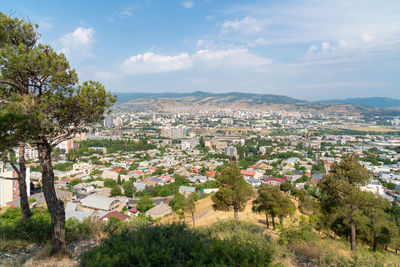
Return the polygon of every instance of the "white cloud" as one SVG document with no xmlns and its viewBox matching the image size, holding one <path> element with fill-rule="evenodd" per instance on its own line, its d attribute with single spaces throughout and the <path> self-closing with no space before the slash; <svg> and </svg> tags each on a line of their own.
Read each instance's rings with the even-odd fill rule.
<svg viewBox="0 0 400 267">
<path fill-rule="evenodd" d="M 152 73 L 175 71 L 184 70 L 190 68 L 192 64 L 190 57 L 187 53 L 183 53 L 175 56 L 166 56 L 149 52 L 141 54 L 128 58 L 123 64 L 124 71 L 129 74 Z"/>
<path fill-rule="evenodd" d="M 247 43 L 247 46 L 250 47 L 262 46 L 268 44 L 268 40 L 267 42 L 264 38 L 260 37 L 261 38 L 258 38 L 255 40 Z"/>
<path fill-rule="evenodd" d="M 206 42 L 205 40 L 199 40 L 196 42 L 196 46 L 201 47 L 199 46 L 203 46 Z"/>
<path fill-rule="evenodd" d="M 182 4 L 185 8 L 190 9 L 194 6 L 194 2 L 192 1 L 184 1 L 186 2 L 182 2 Z"/>
<path fill-rule="evenodd" d="M 371 42 L 373 39 L 371 35 L 367 34 L 362 34 L 361 36 L 361 40 L 366 43 Z"/>
<path fill-rule="evenodd" d="M 321 46 L 321 50 L 324 52 L 328 52 L 331 48 L 331 47 L 330 43 L 326 42 L 323 42 Z"/>
<path fill-rule="evenodd" d="M 90 53 L 91 45 L 94 42 L 93 38 L 95 31 L 91 28 L 85 28 L 79 27 L 74 31 L 63 35 L 59 41 L 61 45 L 61 51 L 68 56 L 71 56 L 71 54 L 78 54 L 79 56 L 86 57 L 91 56 L 91 51 Z"/>
<path fill-rule="evenodd" d="M 220 50 L 199 50 L 191 55 L 183 53 L 173 56 L 168 56 L 149 52 L 131 57 L 125 60 L 122 66 L 123 71 L 128 74 L 160 73 L 164 72 L 188 70 L 194 68 L 198 70 L 206 70 L 218 68 L 222 70 L 227 69 L 238 69 L 242 70 L 253 67 L 256 67 L 272 63 L 270 59 L 250 53 L 247 48 L 230 48 L 232 49 Z"/>
<path fill-rule="evenodd" d="M 315 45 L 311 45 L 309 49 L 308 50 L 307 54 L 310 55 L 314 54 L 317 50 L 318 52 L 318 47 Z"/>
<path fill-rule="evenodd" d="M 222 25 L 222 31 L 226 33 L 227 32 L 231 30 L 233 30 L 241 32 L 246 34 L 250 34 L 259 33 L 263 29 L 264 23 L 258 20 L 251 16 L 247 16 L 241 20 L 226 20 Z"/>
<path fill-rule="evenodd" d="M 128 17 L 133 15 L 133 12 L 131 8 L 128 8 L 123 10 L 119 13 L 119 17 L 123 18 Z"/>
<path fill-rule="evenodd" d="M 194 60 L 200 63 L 205 63 L 207 68 L 217 67 L 230 68 L 238 68 L 243 69 L 249 67 L 259 66 L 269 64 L 273 62 L 269 59 L 250 53 L 247 48 L 232 48 L 225 50 L 200 50 L 196 52 L 193 56 Z"/>
</svg>

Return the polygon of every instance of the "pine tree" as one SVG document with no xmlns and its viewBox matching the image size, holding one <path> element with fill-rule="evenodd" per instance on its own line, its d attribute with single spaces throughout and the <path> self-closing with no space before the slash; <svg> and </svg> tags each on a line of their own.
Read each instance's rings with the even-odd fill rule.
<svg viewBox="0 0 400 267">
<path fill-rule="evenodd" d="M 234 218 L 238 220 L 238 212 L 244 210 L 246 203 L 250 200 L 254 193 L 252 188 L 244 179 L 240 172 L 239 166 L 237 164 L 231 163 L 228 167 L 222 170 L 222 174 L 217 178 L 217 182 L 219 189 L 217 193 L 212 196 L 213 203 L 213 207 L 215 210 L 230 211 L 233 209 L 234 213 Z"/>
<path fill-rule="evenodd" d="M 64 141 L 73 138 L 75 134 L 83 132 L 86 125 L 102 119 L 103 115 L 115 101 L 115 99 L 100 83 L 91 81 L 78 85 L 78 77 L 75 70 L 71 69 L 65 55 L 56 53 L 49 45 L 37 44 L 35 39 L 26 34 L 28 40 L 34 40 L 29 45 L 23 44 L 9 46 L 5 49 L 1 49 L 0 65 L 1 71 L 0 83 L 2 87 L 0 92 L 2 106 L 6 109 L 16 103 L 24 106 L 24 112 L 30 116 L 30 120 L 16 130 L 22 132 L 26 130 L 23 134 L 28 135 L 26 141 L 31 140 L 37 146 L 42 174 L 43 191 L 52 222 L 53 244 L 53 252 L 66 253 L 65 230 L 65 218 L 64 203 L 57 198 L 54 186 L 54 175 L 51 154 L 55 146 Z M 4 19 L 2 15 L 2 25 Z"/>
</svg>

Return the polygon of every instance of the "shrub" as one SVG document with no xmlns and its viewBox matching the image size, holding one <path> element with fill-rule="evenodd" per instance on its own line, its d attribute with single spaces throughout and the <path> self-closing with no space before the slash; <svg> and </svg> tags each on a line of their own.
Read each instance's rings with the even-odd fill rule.
<svg viewBox="0 0 400 267">
<path fill-rule="evenodd" d="M 216 266 L 268 266 L 271 262 L 273 253 L 269 245 L 269 240 L 266 236 L 254 233 L 255 228 L 251 227 L 246 234 L 246 225 L 235 223 L 226 223 L 227 229 L 224 229 L 224 225 L 217 225 L 208 229 L 198 230 L 189 228 L 184 224 L 174 224 L 169 225 L 147 226 L 149 225 L 141 226 L 132 231 L 124 230 L 117 234 L 111 236 L 103 241 L 102 245 L 83 253 L 80 257 L 82 266 L 199 266 L 203 266 L 207 265 Z M 221 231 L 225 233 L 223 239 L 217 236 Z"/>
<path fill-rule="evenodd" d="M 91 222 L 89 218 L 88 218 L 82 222 L 74 218 L 68 218 L 70 219 L 66 220 L 65 226 L 66 230 L 66 237 L 67 241 L 85 240 L 89 239 L 94 236 L 95 231 L 94 227 L 95 225 Z"/>
</svg>

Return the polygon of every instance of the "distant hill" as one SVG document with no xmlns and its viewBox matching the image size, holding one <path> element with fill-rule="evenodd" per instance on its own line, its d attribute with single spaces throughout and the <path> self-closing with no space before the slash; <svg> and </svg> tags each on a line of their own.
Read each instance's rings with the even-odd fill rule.
<svg viewBox="0 0 400 267">
<path fill-rule="evenodd" d="M 265 111 L 266 110 L 273 110 L 277 111 L 281 110 L 324 113 L 347 114 L 370 116 L 396 116 L 400 115 L 400 110 L 390 109 L 385 109 L 361 105 L 336 102 L 329 103 L 321 101 L 319 102 L 310 102 L 281 95 L 232 92 L 226 93 L 214 93 L 199 91 L 190 93 L 117 93 L 117 104 L 112 108 L 116 111 L 143 111 L 147 110 L 170 111 L 175 112 L 189 109 L 222 108 Z"/>
<path fill-rule="evenodd" d="M 124 103 L 129 102 L 133 100 L 140 99 L 167 99 L 171 98 L 175 99 L 188 98 L 202 99 L 211 98 L 216 98 L 225 99 L 233 102 L 241 100 L 247 100 L 251 99 L 255 100 L 255 103 L 262 104 L 268 103 L 275 104 L 291 104 L 303 102 L 307 102 L 285 96 L 269 94 L 262 94 L 242 93 L 238 92 L 220 93 L 213 93 L 201 91 L 197 91 L 190 93 L 126 93 L 116 93 L 118 103 Z"/>
<path fill-rule="evenodd" d="M 385 108 L 400 107 L 400 100 L 392 98 L 384 97 L 368 97 L 366 98 L 358 98 L 338 99 L 324 100 L 318 101 L 316 102 L 325 103 L 335 103 L 350 104 L 379 108 Z"/>
</svg>

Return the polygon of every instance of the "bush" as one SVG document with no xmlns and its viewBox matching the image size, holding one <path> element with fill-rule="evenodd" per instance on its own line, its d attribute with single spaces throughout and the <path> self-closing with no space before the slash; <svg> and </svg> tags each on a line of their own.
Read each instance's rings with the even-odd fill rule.
<svg viewBox="0 0 400 267">
<path fill-rule="evenodd" d="M 21 212 L 20 208 L 8 208 L 4 214 L 0 215 L 0 237 L 3 241 L 10 240 L 25 240 L 32 243 L 44 243 L 51 239 L 51 235 L 52 231 L 50 215 L 46 209 L 40 208 L 32 210 L 32 214 L 30 218 L 24 221 L 21 216 Z"/>
<path fill-rule="evenodd" d="M 94 236 L 95 230 L 94 228 L 96 226 L 91 222 L 89 218 L 88 218 L 82 222 L 74 218 L 68 218 L 70 219 L 66 220 L 65 226 L 66 230 L 66 237 L 67 241 L 85 240 L 89 239 Z"/>
<path fill-rule="evenodd" d="M 84 253 L 80 257 L 82 266 L 199 266 L 204 266 L 208 265 L 215 266 L 268 266 L 272 261 L 272 253 L 267 236 L 256 234 L 251 230 L 246 231 L 246 227 L 240 223 L 226 223 L 232 228 L 225 230 L 222 225 L 216 227 L 202 230 L 190 229 L 184 224 L 174 224 L 169 225 L 149 226 L 139 226 L 136 231 L 123 231 L 104 240 L 101 246 L 90 250 Z M 222 230 L 225 234 L 223 239 L 217 237 Z"/>
<path fill-rule="evenodd" d="M 44 244 L 50 241 L 52 237 L 52 230 L 50 214 L 47 209 L 41 208 L 34 209 L 30 218 L 25 220 L 21 216 L 21 212 L 20 208 L 8 208 L 5 213 L 0 215 L 0 241 L 5 241 L 1 243 L 13 241 L 11 242 L 24 241 L 25 246 L 29 243 Z M 75 219 L 70 219 L 66 221 L 66 237 L 67 241 L 71 241 L 88 239 L 92 237 L 95 231 L 93 228 L 95 226 L 89 221 L 80 222 Z"/>
</svg>

